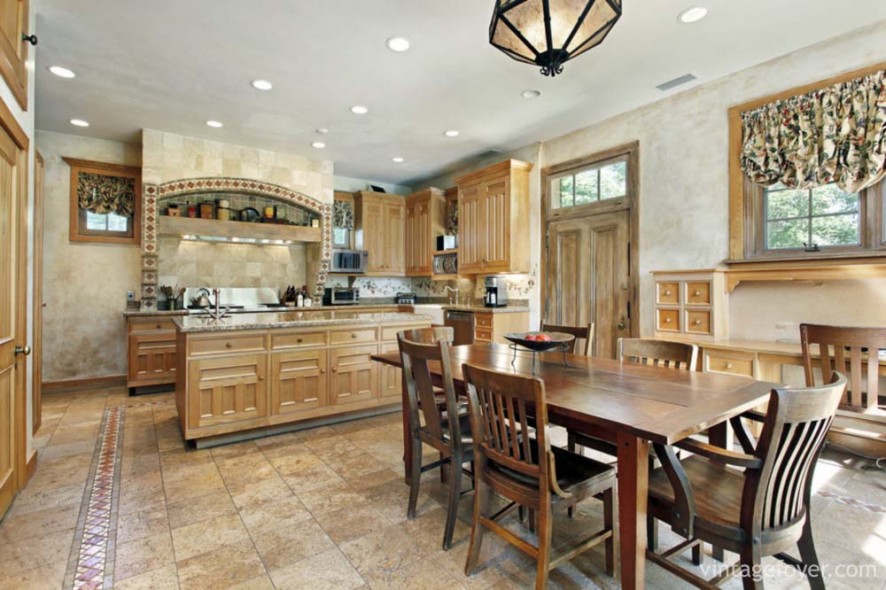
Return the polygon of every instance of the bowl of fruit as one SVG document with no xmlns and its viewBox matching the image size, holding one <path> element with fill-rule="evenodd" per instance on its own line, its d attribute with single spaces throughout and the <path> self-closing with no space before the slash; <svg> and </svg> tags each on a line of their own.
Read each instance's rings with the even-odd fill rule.
<svg viewBox="0 0 886 590">
<path fill-rule="evenodd" d="M 574 335 L 560 332 L 525 332 L 523 333 L 509 333 L 505 334 L 505 338 L 512 343 L 535 352 L 543 352 L 558 349 L 562 349 L 571 344 L 575 337 Z"/>
</svg>

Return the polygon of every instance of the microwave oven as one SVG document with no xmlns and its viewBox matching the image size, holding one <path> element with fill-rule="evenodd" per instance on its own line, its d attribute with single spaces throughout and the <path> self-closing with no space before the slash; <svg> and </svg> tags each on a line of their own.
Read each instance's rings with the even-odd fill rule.
<svg viewBox="0 0 886 590">
<path fill-rule="evenodd" d="M 332 258 L 331 272 L 338 273 L 365 273 L 368 261 L 368 252 L 355 250 L 345 250 L 333 249 Z"/>
</svg>

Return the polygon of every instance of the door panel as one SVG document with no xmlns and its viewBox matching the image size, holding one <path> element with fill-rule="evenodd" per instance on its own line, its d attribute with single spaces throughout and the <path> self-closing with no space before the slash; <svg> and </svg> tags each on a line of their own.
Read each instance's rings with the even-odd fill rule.
<svg viewBox="0 0 886 590">
<path fill-rule="evenodd" d="M 265 354 L 254 354 L 215 358 L 208 358 L 189 361 L 191 365 L 189 372 L 191 382 L 189 390 L 196 393 L 191 404 L 197 404 L 192 409 L 190 417 L 191 427 L 195 428 L 259 418 L 267 415 L 266 382 L 265 378 L 267 360 Z"/>
<path fill-rule="evenodd" d="M 458 257 L 459 269 L 463 271 L 479 270 L 481 263 L 480 243 L 477 236 L 481 235 L 480 202 L 480 184 L 474 184 L 460 189 L 458 204 L 459 214 L 459 246 Z"/>
<path fill-rule="evenodd" d="M 617 339 L 631 334 L 628 304 L 632 287 L 628 261 L 629 237 L 629 212 L 622 211 L 560 221 L 552 222 L 548 225 L 547 279 L 547 323 L 582 326 L 594 321 L 596 328 L 594 351 L 595 356 L 614 358 Z"/>
<path fill-rule="evenodd" d="M 327 350 L 318 350 L 278 353 L 272 355 L 271 364 L 271 379 L 272 383 L 271 402 L 271 414 L 287 414 L 316 409 L 327 405 L 327 385 L 326 372 Z"/>
<path fill-rule="evenodd" d="M 329 351 L 332 383 L 330 390 L 332 403 L 337 405 L 367 401 L 377 397 L 379 384 L 377 371 L 379 365 L 369 358 L 378 351 L 377 345 L 343 347 Z"/>
<path fill-rule="evenodd" d="M 510 190 L 509 181 L 507 177 L 488 182 L 484 186 L 484 197 L 481 214 L 486 223 L 485 241 L 486 245 L 482 256 L 483 268 L 490 271 L 507 270 L 509 263 L 509 204 Z"/>
<path fill-rule="evenodd" d="M 22 41 L 22 35 L 28 33 L 29 6 L 28 0 L 0 0 L 0 72 L 23 110 L 27 110 L 27 72 L 26 65 L 29 43 Z"/>
</svg>

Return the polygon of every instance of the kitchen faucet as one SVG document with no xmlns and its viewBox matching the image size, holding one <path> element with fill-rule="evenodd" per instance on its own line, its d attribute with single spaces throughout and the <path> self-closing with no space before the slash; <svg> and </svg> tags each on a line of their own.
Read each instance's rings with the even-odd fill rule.
<svg viewBox="0 0 886 590">
<path fill-rule="evenodd" d="M 458 301 L 459 289 L 458 287 L 453 287 L 449 285 L 445 285 L 445 289 L 449 294 L 449 305 L 458 305 Z M 454 293 L 454 302 L 453 297 L 452 293 Z"/>
</svg>

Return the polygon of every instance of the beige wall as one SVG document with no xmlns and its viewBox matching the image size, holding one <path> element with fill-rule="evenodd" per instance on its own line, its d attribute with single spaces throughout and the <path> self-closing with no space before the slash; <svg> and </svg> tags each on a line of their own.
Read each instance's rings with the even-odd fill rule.
<svg viewBox="0 0 886 590">
<path fill-rule="evenodd" d="M 145 129 L 143 133 L 143 181 L 147 184 L 156 184 L 188 178 L 215 177 L 236 177 L 273 183 L 306 195 L 325 203 L 331 203 L 333 199 L 333 163 L 328 160 L 317 160 L 295 155 L 179 135 L 167 132 Z"/>
<path fill-rule="evenodd" d="M 70 167 L 61 158 L 66 157 L 129 165 L 140 165 L 140 147 L 115 142 L 40 131 L 37 135 L 37 147 L 45 159 L 44 285 L 43 381 L 51 381 L 125 374 L 126 368 L 125 323 L 121 312 L 125 307 L 127 291 L 139 291 L 140 247 L 112 244 L 73 243 L 69 241 Z"/>
</svg>

